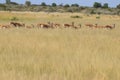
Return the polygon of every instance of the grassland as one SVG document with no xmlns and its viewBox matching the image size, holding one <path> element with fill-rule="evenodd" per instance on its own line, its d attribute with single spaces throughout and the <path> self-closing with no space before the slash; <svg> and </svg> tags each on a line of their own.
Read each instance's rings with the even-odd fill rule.
<svg viewBox="0 0 120 80">
<path fill-rule="evenodd" d="M 12 12 L 0 12 L 0 20 L 1 24 L 4 24 L 9 22 L 12 17 L 16 17 L 20 19 L 18 20 L 27 24 L 31 24 L 31 23 L 35 24 L 37 23 L 50 21 L 58 23 L 71 23 L 71 21 L 77 22 L 75 23 L 78 24 L 83 24 L 82 28 L 78 30 L 70 29 L 35 29 L 37 28 L 31 29 L 26 29 L 22 28 L 18 29 L 11 28 L 13 29 L 1 29 L 0 32 L 0 80 L 120 80 L 120 30 L 120 17 L 118 16 L 103 15 L 99 15 L 101 19 L 96 19 L 96 15 L 92 15 L 88 16 L 83 14 L 73 13 L 41 13 L 34 13 L 28 12 L 30 13 Z M 116 24 L 116 28 L 112 30 L 102 29 L 91 29 L 84 26 L 85 23 L 97 23 L 101 25 L 110 24 Z M 77 19 L 71 18 L 72 15 L 78 15 L 83 17 L 84 18 Z"/>
</svg>

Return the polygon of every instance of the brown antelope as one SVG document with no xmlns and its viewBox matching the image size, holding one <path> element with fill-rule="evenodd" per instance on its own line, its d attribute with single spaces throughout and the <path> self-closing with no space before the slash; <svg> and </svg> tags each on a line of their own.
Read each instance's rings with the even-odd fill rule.
<svg viewBox="0 0 120 80">
<path fill-rule="evenodd" d="M 36 25 L 38 26 L 36 27 L 41 28 L 50 28 L 50 25 L 42 23 Z"/>
<path fill-rule="evenodd" d="M 3 28 L 10 28 L 10 25 L 9 25 L 3 24 L 5 25 L 0 25 L 1 30 Z"/>
<path fill-rule="evenodd" d="M 106 25 L 105 28 L 107 28 L 111 29 L 115 28 L 115 24 L 112 25 L 114 26 Z"/>
<path fill-rule="evenodd" d="M 38 28 L 42 28 L 42 25 L 41 27 L 42 23 L 40 23 L 35 26 Z"/>
<path fill-rule="evenodd" d="M 64 24 L 64 26 L 63 24 L 64 28 L 68 28 L 72 26 L 69 24 Z"/>
<path fill-rule="evenodd" d="M 42 26 L 41 24 L 42 28 L 50 28 L 50 25 L 46 24 L 42 24 Z"/>
<path fill-rule="evenodd" d="M 77 25 L 79 26 L 72 26 L 72 28 L 76 29 L 80 29 L 81 28 L 81 24 Z"/>
<path fill-rule="evenodd" d="M 34 25 L 32 24 L 30 25 L 25 26 L 25 28 L 32 29 L 30 28 L 34 28 Z"/>
<path fill-rule="evenodd" d="M 78 29 L 80 27 L 74 26 L 71 28 Z"/>
<path fill-rule="evenodd" d="M 9 23 L 15 27 L 25 27 L 25 24 L 23 23 L 13 22 L 11 22 Z"/>
<path fill-rule="evenodd" d="M 105 28 L 105 26 L 98 26 L 98 24 L 94 24 L 96 25 L 93 27 L 98 28 Z"/>
<path fill-rule="evenodd" d="M 95 26 L 92 24 L 85 24 L 85 26 L 87 26 L 91 28 Z"/>
<path fill-rule="evenodd" d="M 52 23 L 53 27 L 56 28 L 60 28 L 61 25 L 57 23 Z"/>
<path fill-rule="evenodd" d="M 65 24 L 63 25 L 65 29 L 66 28 L 74 27 L 74 23 L 73 21 L 71 26 L 71 24 Z"/>
</svg>

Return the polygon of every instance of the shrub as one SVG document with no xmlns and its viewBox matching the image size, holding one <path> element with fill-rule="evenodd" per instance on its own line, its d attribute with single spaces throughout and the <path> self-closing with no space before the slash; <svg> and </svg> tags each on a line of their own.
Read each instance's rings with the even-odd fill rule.
<svg viewBox="0 0 120 80">
<path fill-rule="evenodd" d="M 66 8 L 71 6 L 69 4 L 65 4 L 64 7 Z"/>
<path fill-rule="evenodd" d="M 45 2 L 43 2 L 42 1 L 41 6 L 47 6 Z"/>
<path fill-rule="evenodd" d="M 108 3 L 104 3 L 103 8 L 109 8 Z"/>
<path fill-rule="evenodd" d="M 93 6 L 95 8 L 101 8 L 102 7 L 101 3 L 95 2 Z"/>
<path fill-rule="evenodd" d="M 100 19 L 100 16 L 97 16 L 96 19 Z"/>
<path fill-rule="evenodd" d="M 82 16 L 74 15 L 76 16 L 71 16 L 71 18 L 84 18 Z"/>
<path fill-rule="evenodd" d="M 58 5 L 56 3 L 52 3 L 52 7 L 56 7 Z"/>
<path fill-rule="evenodd" d="M 31 2 L 30 1 L 26 1 L 25 4 L 26 6 L 30 6 L 31 4 Z"/>
<path fill-rule="evenodd" d="M 94 10 L 93 10 L 89 13 L 92 14 L 96 14 Z"/>
<path fill-rule="evenodd" d="M 13 21 L 17 21 L 20 20 L 16 17 L 13 17 L 9 20 Z"/>
<path fill-rule="evenodd" d="M 119 3 L 116 7 L 116 8 L 120 9 L 120 5 Z"/>
</svg>

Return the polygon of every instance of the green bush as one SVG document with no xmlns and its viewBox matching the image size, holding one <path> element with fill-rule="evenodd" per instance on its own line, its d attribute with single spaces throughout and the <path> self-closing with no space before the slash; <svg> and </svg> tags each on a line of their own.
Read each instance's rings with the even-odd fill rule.
<svg viewBox="0 0 120 80">
<path fill-rule="evenodd" d="M 100 16 L 97 16 L 96 19 L 100 19 Z"/>
<path fill-rule="evenodd" d="M 75 16 L 71 16 L 71 18 L 81 18 L 82 19 L 84 17 L 76 15 Z"/>
<path fill-rule="evenodd" d="M 89 13 L 92 14 L 96 14 L 94 10 L 93 10 Z"/>
<path fill-rule="evenodd" d="M 16 17 L 13 17 L 9 20 L 13 21 L 17 21 L 20 20 Z"/>
</svg>

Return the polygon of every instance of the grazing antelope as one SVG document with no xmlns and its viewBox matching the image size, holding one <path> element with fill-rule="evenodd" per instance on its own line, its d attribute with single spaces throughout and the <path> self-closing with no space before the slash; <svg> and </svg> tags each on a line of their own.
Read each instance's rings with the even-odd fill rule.
<svg viewBox="0 0 120 80">
<path fill-rule="evenodd" d="M 114 26 L 106 25 L 105 28 L 107 28 L 111 29 L 115 28 L 115 24 L 112 25 Z"/>
<path fill-rule="evenodd" d="M 68 28 L 72 26 L 69 24 L 63 24 L 64 28 Z"/>
<path fill-rule="evenodd" d="M 23 23 L 13 22 L 11 22 L 9 23 L 15 27 L 25 27 L 25 24 Z"/>
<path fill-rule="evenodd" d="M 42 24 L 42 26 L 41 24 L 42 28 L 50 28 L 50 25 L 46 24 Z"/>
<path fill-rule="evenodd" d="M 10 28 L 10 25 L 9 25 L 3 24 L 5 25 L 0 25 L 0 27 L 1 29 L 6 28 Z"/>
<path fill-rule="evenodd" d="M 81 28 L 81 24 L 77 25 L 79 26 L 72 26 L 72 28 L 76 29 L 80 29 Z"/>
<path fill-rule="evenodd" d="M 67 28 L 74 27 L 74 23 L 73 21 L 71 26 L 71 24 L 63 24 L 64 28 Z"/>
<path fill-rule="evenodd" d="M 35 26 L 38 28 L 42 28 L 42 25 L 41 27 L 42 23 L 40 23 Z"/>
<path fill-rule="evenodd" d="M 41 28 L 50 28 L 50 25 L 42 23 L 36 25 L 38 26 L 36 27 Z"/>
<path fill-rule="evenodd" d="M 87 26 L 91 28 L 95 26 L 92 24 L 85 24 L 85 26 Z"/>
<path fill-rule="evenodd" d="M 60 28 L 61 25 L 57 23 L 52 23 L 54 28 Z"/>
<path fill-rule="evenodd" d="M 93 27 L 98 28 L 105 28 L 105 26 L 98 26 L 98 24 L 94 24 L 96 25 Z"/>
<path fill-rule="evenodd" d="M 30 26 L 28 25 L 24 27 L 30 29 L 35 27 L 34 26 L 32 23 Z"/>
<path fill-rule="evenodd" d="M 78 29 L 80 27 L 74 26 L 71 28 Z"/>
</svg>

